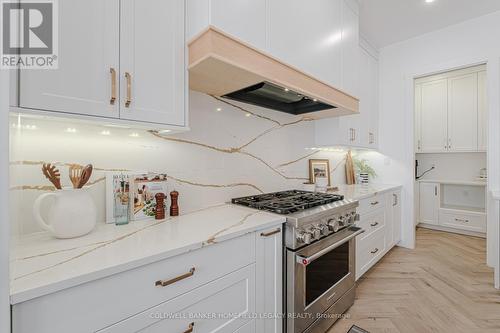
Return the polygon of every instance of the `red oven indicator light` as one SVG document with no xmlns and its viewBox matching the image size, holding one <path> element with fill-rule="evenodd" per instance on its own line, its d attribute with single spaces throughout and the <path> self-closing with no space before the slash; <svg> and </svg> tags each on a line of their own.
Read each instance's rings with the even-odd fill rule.
<svg viewBox="0 0 500 333">
<path fill-rule="evenodd" d="M 305 265 L 308 265 L 309 263 L 307 259 L 302 259 L 302 263 Z"/>
</svg>

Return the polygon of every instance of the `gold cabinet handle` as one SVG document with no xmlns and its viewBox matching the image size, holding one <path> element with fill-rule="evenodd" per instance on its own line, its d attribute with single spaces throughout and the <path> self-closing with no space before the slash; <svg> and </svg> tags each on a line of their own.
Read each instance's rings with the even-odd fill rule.
<svg viewBox="0 0 500 333">
<path fill-rule="evenodd" d="M 110 104 L 113 105 L 115 104 L 116 98 L 116 70 L 112 67 L 110 68 L 111 80 L 111 93 Z"/>
<path fill-rule="evenodd" d="M 281 231 L 281 229 L 277 228 L 279 229 L 276 229 L 276 230 L 265 233 L 266 232 L 264 232 L 259 235 L 263 237 L 267 237 L 280 233 Z"/>
<path fill-rule="evenodd" d="M 463 219 L 455 218 L 455 221 L 458 222 L 469 223 L 469 220 L 467 219 Z"/>
<path fill-rule="evenodd" d="M 132 78 L 131 74 L 129 72 L 125 72 L 125 76 L 127 81 L 127 95 L 125 103 L 125 107 L 129 108 L 132 101 L 132 100 L 131 93 L 132 95 L 131 89 L 132 91 L 132 81 L 131 83 Z"/>
<path fill-rule="evenodd" d="M 372 253 L 370 254 L 374 254 L 378 252 L 379 250 L 380 249 L 376 248 L 370 252 Z"/>
<path fill-rule="evenodd" d="M 192 333 L 194 330 L 194 322 L 192 322 L 191 324 L 190 322 L 188 329 L 182 333 Z"/>
<path fill-rule="evenodd" d="M 195 269 L 195 267 L 192 267 L 189 272 L 172 279 L 168 280 L 159 280 L 155 282 L 155 286 L 159 286 L 164 287 L 175 283 L 190 277 L 194 275 Z"/>
<path fill-rule="evenodd" d="M 371 227 L 375 227 L 380 224 L 377 222 L 376 222 L 371 224 L 370 223 Z"/>
</svg>

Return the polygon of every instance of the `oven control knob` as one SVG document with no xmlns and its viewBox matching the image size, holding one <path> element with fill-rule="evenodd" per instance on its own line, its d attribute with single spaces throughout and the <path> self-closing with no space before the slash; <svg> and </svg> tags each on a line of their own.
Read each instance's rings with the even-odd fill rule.
<svg viewBox="0 0 500 333">
<path fill-rule="evenodd" d="M 306 244 L 310 244 L 312 239 L 312 234 L 309 232 L 299 232 L 297 235 L 297 240 Z"/>
<path fill-rule="evenodd" d="M 318 228 L 320 231 L 322 235 L 328 235 L 329 233 L 329 229 L 327 225 L 325 224 L 320 224 L 318 227 Z"/>
<path fill-rule="evenodd" d="M 320 238 L 322 233 L 321 232 L 320 228 L 315 226 L 316 227 L 312 227 L 310 233 L 311 231 L 312 236 L 314 239 L 318 239 Z"/>
<path fill-rule="evenodd" d="M 336 232 L 340 229 L 340 225 L 339 220 L 331 219 L 330 218 L 328 225 L 329 230 L 335 232 Z"/>
</svg>

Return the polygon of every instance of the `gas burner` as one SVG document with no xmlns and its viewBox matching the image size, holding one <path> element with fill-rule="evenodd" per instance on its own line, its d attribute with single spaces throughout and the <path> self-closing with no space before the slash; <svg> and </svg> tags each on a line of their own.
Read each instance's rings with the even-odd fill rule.
<svg viewBox="0 0 500 333">
<path fill-rule="evenodd" d="M 232 199 L 232 203 L 280 214 L 289 214 L 338 201 L 340 201 L 345 198 L 341 195 L 293 190 L 285 191 L 253 196 Z"/>
</svg>

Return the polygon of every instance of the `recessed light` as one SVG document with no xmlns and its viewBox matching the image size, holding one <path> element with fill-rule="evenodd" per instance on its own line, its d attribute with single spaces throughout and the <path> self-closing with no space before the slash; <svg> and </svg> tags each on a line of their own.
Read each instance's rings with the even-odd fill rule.
<svg viewBox="0 0 500 333">
<path fill-rule="evenodd" d="M 105 130 L 101 132 L 101 135 L 109 136 L 111 134 L 110 131 Z"/>
<path fill-rule="evenodd" d="M 426 3 L 432 3 L 436 0 L 425 0 Z"/>
<path fill-rule="evenodd" d="M 245 115 L 246 117 L 250 117 L 252 115 L 250 113 L 246 113 Z"/>
<path fill-rule="evenodd" d="M 72 128 L 68 127 L 65 131 L 68 133 L 76 133 L 77 129 L 76 131 L 76 128 Z"/>
<path fill-rule="evenodd" d="M 133 137 L 139 137 L 139 134 L 135 132 L 133 133 L 131 133 L 130 136 Z"/>
<path fill-rule="evenodd" d="M 216 108 L 217 113 L 218 112 L 222 111 L 222 108 Z"/>
</svg>

